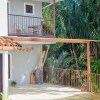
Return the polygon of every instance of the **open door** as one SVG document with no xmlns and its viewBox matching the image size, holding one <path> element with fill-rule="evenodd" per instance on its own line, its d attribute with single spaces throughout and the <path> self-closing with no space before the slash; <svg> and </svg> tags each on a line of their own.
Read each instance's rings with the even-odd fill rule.
<svg viewBox="0 0 100 100">
<path fill-rule="evenodd" d="M 2 57 L 3 57 L 1 53 L 0 55 L 0 92 L 2 92 L 2 86 L 3 88 L 2 84 L 3 86 L 2 82 L 3 84 L 2 79 L 2 65 L 3 67 L 2 62 Z"/>
</svg>

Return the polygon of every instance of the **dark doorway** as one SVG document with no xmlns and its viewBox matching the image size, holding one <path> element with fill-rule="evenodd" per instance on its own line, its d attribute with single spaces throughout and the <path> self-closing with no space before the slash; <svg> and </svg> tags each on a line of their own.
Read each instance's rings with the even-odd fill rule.
<svg viewBox="0 0 100 100">
<path fill-rule="evenodd" d="M 2 92 L 2 65 L 3 67 L 2 60 L 2 54 L 0 54 L 0 92 Z"/>
</svg>

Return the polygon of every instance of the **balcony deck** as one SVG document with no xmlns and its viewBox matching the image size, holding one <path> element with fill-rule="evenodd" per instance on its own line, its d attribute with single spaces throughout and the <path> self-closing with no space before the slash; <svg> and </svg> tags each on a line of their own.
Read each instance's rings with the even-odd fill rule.
<svg viewBox="0 0 100 100">
<path fill-rule="evenodd" d="M 11 36 L 27 37 L 38 37 L 51 38 L 55 38 L 54 31 L 54 27 L 53 20 L 45 20 L 40 17 L 36 17 L 28 16 L 18 15 L 8 14 L 8 35 Z"/>
</svg>

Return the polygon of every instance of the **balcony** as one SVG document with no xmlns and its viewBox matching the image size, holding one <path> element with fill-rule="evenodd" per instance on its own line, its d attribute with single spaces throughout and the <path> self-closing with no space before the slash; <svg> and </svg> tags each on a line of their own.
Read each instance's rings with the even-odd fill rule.
<svg viewBox="0 0 100 100">
<path fill-rule="evenodd" d="M 54 21 L 52 20 L 45 20 L 42 18 L 38 17 L 24 16 L 20 15 L 8 14 L 8 34 L 9 36 L 13 36 L 28 37 L 48 37 L 50 38 L 55 37 Z"/>
</svg>

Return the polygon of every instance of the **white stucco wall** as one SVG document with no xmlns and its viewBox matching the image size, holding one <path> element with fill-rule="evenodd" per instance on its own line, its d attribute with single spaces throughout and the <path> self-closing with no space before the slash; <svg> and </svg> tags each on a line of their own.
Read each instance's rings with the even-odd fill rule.
<svg viewBox="0 0 100 100">
<path fill-rule="evenodd" d="M 28 16 L 37 17 L 42 17 L 42 2 L 38 1 L 30 0 L 9 0 L 9 4 L 10 4 L 9 8 L 9 12 L 10 14 L 19 15 Z M 14 16 L 16 17 L 10 16 L 9 17 L 9 26 L 10 30 L 9 28 L 10 33 L 15 33 L 16 31 L 16 26 L 22 27 L 22 33 L 28 33 L 31 31 L 27 28 L 30 26 L 35 25 L 41 25 L 41 19 L 39 18 L 38 19 L 36 18 L 25 17 L 17 16 L 18 17 Z M 24 3 L 33 4 L 34 4 L 34 14 L 25 14 L 24 9 Z"/>
<path fill-rule="evenodd" d="M 10 14 L 24 15 L 26 15 L 28 14 L 24 14 L 24 3 L 28 3 L 36 5 L 35 6 L 35 15 L 29 15 L 30 16 L 42 17 L 42 2 L 31 0 L 9 0 L 10 2 Z"/>
<path fill-rule="evenodd" d="M 40 51 L 41 45 L 37 44 L 38 45 L 33 45 L 34 49 L 34 50 L 29 52 L 27 51 L 12 51 L 8 52 L 11 53 L 12 57 L 12 80 L 15 80 L 17 83 L 17 85 L 28 85 L 30 82 L 30 74 L 35 68 L 37 65 L 39 68 L 40 60 Z M 10 83 L 11 79 L 10 81 L 9 79 L 9 85 Z M 32 46 L 31 44 L 30 46 Z"/>
<path fill-rule="evenodd" d="M 8 34 L 8 30 L 7 27 L 8 29 L 7 18 L 7 0 L 0 0 L 0 36 L 7 36 Z"/>
<path fill-rule="evenodd" d="M 0 0 L 0 36 L 7 36 L 8 34 L 8 29 L 7 16 L 7 0 Z M 2 64 L 3 62 L 2 66 L 3 70 L 2 68 L 3 74 L 2 75 L 3 83 L 0 84 L 3 84 L 2 89 L 4 91 L 2 91 L 5 96 L 7 96 L 8 92 L 8 64 L 7 60 L 8 62 L 8 57 L 7 53 L 9 53 L 7 51 L 0 51 L 1 52 L 2 52 L 3 57 L 2 58 Z"/>
</svg>

